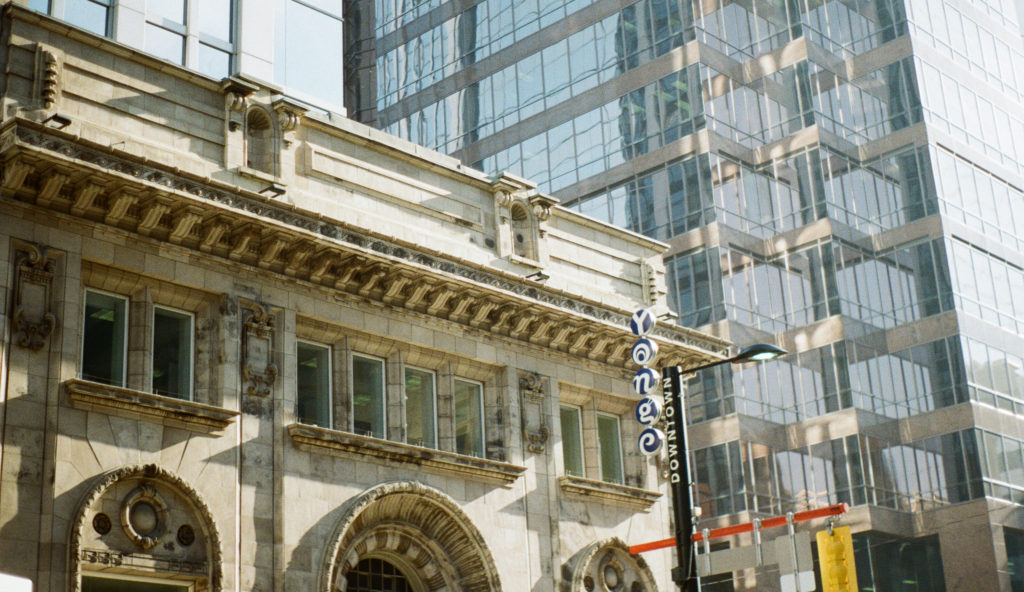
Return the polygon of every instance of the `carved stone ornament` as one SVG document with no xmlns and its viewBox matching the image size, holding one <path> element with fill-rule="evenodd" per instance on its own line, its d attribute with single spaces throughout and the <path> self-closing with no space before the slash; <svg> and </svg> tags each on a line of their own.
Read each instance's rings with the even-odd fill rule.
<svg viewBox="0 0 1024 592">
<path fill-rule="evenodd" d="M 548 382 L 548 377 L 533 373 L 525 372 L 520 374 L 519 379 L 520 395 L 528 401 L 537 402 L 542 402 L 546 393 Z"/>
<path fill-rule="evenodd" d="M 546 426 L 542 426 L 534 431 L 524 430 L 524 436 L 527 442 L 527 450 L 532 453 L 537 454 L 543 454 L 546 450 L 546 446 L 549 436 L 549 430 Z"/>
<path fill-rule="evenodd" d="M 277 115 L 283 142 L 285 147 L 289 147 L 294 140 L 294 132 L 299 126 L 307 110 L 304 106 L 284 97 L 278 97 L 273 101 L 272 106 Z"/>
<path fill-rule="evenodd" d="M 37 351 L 44 347 L 57 325 L 57 317 L 49 310 L 50 306 L 52 284 L 55 273 L 55 261 L 50 248 L 19 241 L 16 245 L 16 264 L 17 274 L 14 313 L 13 318 L 15 333 L 15 342 L 18 346 Z"/>
<path fill-rule="evenodd" d="M 640 556 L 630 554 L 628 546 L 617 538 L 613 538 L 595 542 L 580 550 L 562 566 L 562 575 L 561 592 L 589 592 L 596 589 L 602 592 L 635 592 L 652 591 L 657 589 L 650 569 Z"/>
<path fill-rule="evenodd" d="M 33 85 L 34 96 L 41 108 L 48 111 L 53 109 L 57 106 L 61 93 L 60 85 L 62 70 L 62 62 L 56 53 L 42 45 L 37 45 L 35 57 L 35 77 Z"/>
<path fill-rule="evenodd" d="M 123 500 L 121 508 L 121 525 L 127 537 L 136 545 L 147 551 L 155 546 L 166 532 L 167 514 L 167 505 L 151 484 L 144 484 L 134 490 Z"/>
<path fill-rule="evenodd" d="M 80 503 L 70 529 L 70 538 L 67 550 L 67 586 L 60 588 L 73 592 L 82 592 L 82 574 L 113 567 L 136 572 L 151 572 L 155 570 L 180 574 L 197 582 L 195 589 L 210 592 L 222 592 L 223 558 L 219 531 L 207 504 L 194 488 L 178 476 L 154 464 L 121 467 L 96 478 Z M 106 501 L 118 503 L 121 507 L 120 522 L 128 540 L 118 536 L 104 537 L 101 543 L 90 531 L 102 535 L 96 526 L 104 527 L 100 512 Z M 181 542 L 180 524 L 188 524 L 193 531 L 194 541 L 187 551 L 171 546 L 176 538 Z M 119 485 L 133 483 L 125 494 L 120 493 Z M 110 496 L 115 491 L 119 492 L 116 498 Z"/>
<path fill-rule="evenodd" d="M 242 377 L 245 382 L 245 391 L 249 396 L 265 397 L 270 394 L 279 372 L 278 366 L 271 361 L 271 350 L 274 327 L 274 320 L 267 308 L 257 302 L 245 301 L 241 304 L 247 313 L 244 323 L 244 343 L 242 367 Z"/>
</svg>

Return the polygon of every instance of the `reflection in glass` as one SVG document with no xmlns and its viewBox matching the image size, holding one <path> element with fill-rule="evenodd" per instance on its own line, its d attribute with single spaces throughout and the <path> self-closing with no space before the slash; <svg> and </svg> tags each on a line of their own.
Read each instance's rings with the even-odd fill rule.
<svg viewBox="0 0 1024 592">
<path fill-rule="evenodd" d="M 181 35 L 147 22 L 145 26 L 145 51 L 153 55 L 177 64 L 184 64 L 184 37 Z"/>
<path fill-rule="evenodd" d="M 200 0 L 198 4 L 198 30 L 201 35 L 208 35 L 218 40 L 227 41 L 231 40 L 231 0 Z"/>
<path fill-rule="evenodd" d="M 284 24 L 284 59 L 276 60 L 278 81 L 291 88 L 339 106 L 343 102 L 342 74 L 343 70 L 342 21 L 328 17 L 323 13 L 305 6 L 295 1 L 289 0 L 286 5 L 286 18 Z"/>
<path fill-rule="evenodd" d="M 198 46 L 198 62 L 196 68 L 201 73 L 216 79 L 221 79 L 230 75 L 231 63 L 231 54 L 201 43 Z"/>
<path fill-rule="evenodd" d="M 454 384 L 455 441 L 456 453 L 484 458 L 483 401 L 482 384 L 455 379 Z"/>
<path fill-rule="evenodd" d="M 436 448 L 436 426 L 435 403 L 434 374 L 429 371 L 412 368 L 405 368 L 406 420 L 406 437 L 409 444 L 432 448 Z"/>
<path fill-rule="evenodd" d="M 599 455 L 601 466 L 601 477 L 603 481 L 613 483 L 620 484 L 624 483 L 621 444 L 621 440 L 619 428 L 619 419 L 614 416 L 598 414 L 597 418 Z"/>
<path fill-rule="evenodd" d="M 106 3 L 94 2 L 90 0 L 65 0 L 65 10 L 64 19 L 69 23 L 99 35 L 107 35 L 108 13 L 108 7 Z"/>
<path fill-rule="evenodd" d="M 355 433 L 383 439 L 385 435 L 384 361 L 360 356 L 352 356 L 352 399 L 353 429 Z"/>
<path fill-rule="evenodd" d="M 560 421 L 562 441 L 562 448 L 565 472 L 568 476 L 584 477 L 584 471 L 582 441 L 580 417 L 580 411 L 577 407 L 560 406 Z"/>
<path fill-rule="evenodd" d="M 152 17 L 158 17 L 154 21 L 159 23 L 159 19 L 166 19 L 174 23 L 181 24 L 185 24 L 185 0 L 160 0 L 147 2 L 147 16 Z M 211 3 L 211 0 L 199 0 L 200 5 Z"/>
</svg>

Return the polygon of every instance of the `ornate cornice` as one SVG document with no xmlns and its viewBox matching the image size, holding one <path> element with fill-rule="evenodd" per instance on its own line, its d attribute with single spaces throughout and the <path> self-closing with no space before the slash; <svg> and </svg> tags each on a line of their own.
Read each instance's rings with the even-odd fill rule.
<svg viewBox="0 0 1024 592">
<path fill-rule="evenodd" d="M 19 119 L 0 132 L 0 161 L 3 167 L 3 185 L 9 195 L 42 207 L 231 260 L 407 310 L 616 366 L 623 366 L 634 339 L 627 329 L 630 311 L 616 310 L 588 300 L 523 282 L 521 278 L 475 266 L 370 233 L 237 188 L 230 188 L 124 157 Z M 689 329 L 662 325 L 653 334 L 661 339 L 662 363 L 690 366 L 726 357 L 729 343 Z"/>
</svg>

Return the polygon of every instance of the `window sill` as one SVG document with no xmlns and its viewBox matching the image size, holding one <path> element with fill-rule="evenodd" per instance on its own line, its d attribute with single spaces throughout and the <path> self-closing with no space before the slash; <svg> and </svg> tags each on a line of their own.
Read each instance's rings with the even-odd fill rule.
<svg viewBox="0 0 1024 592">
<path fill-rule="evenodd" d="M 342 455 L 369 456 L 398 463 L 413 464 L 429 469 L 470 479 L 507 485 L 513 483 L 525 471 L 525 467 L 443 451 L 431 449 L 303 424 L 290 424 L 287 429 L 295 446 L 317 452 Z"/>
<path fill-rule="evenodd" d="M 80 379 L 73 379 L 65 382 L 65 387 L 74 408 L 90 411 L 94 410 L 134 419 L 140 418 L 158 421 L 166 425 L 185 428 L 194 431 L 207 433 L 222 430 L 233 422 L 238 412 L 217 407 L 125 388 L 112 386 Z"/>
<path fill-rule="evenodd" d="M 621 485 L 571 476 L 561 476 L 558 480 L 562 492 L 568 496 L 589 500 L 596 500 L 614 504 L 644 509 L 651 507 L 662 495 L 662 493 Z"/>
<path fill-rule="evenodd" d="M 271 173 L 249 167 L 248 166 L 240 165 L 236 170 L 237 173 L 242 176 L 266 183 L 277 184 L 281 183 L 281 178 Z"/>
</svg>

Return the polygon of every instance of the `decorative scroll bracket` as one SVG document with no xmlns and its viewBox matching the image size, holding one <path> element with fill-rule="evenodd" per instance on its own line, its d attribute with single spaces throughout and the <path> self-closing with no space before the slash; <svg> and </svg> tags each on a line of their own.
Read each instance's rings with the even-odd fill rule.
<svg viewBox="0 0 1024 592">
<path fill-rule="evenodd" d="M 35 351 L 42 349 L 57 326 L 57 316 L 50 310 L 53 279 L 55 275 L 55 251 L 47 247 L 25 242 L 15 241 L 16 263 L 15 298 L 13 320 L 15 332 L 15 343 L 19 346 Z"/>
<path fill-rule="evenodd" d="M 549 438 L 550 432 L 544 411 L 544 404 L 549 383 L 548 377 L 530 372 L 519 372 L 519 387 L 522 410 L 523 434 L 527 451 L 534 454 L 542 454 L 546 452 L 546 445 Z"/>
<path fill-rule="evenodd" d="M 242 375 L 246 394 L 258 397 L 266 397 L 270 394 L 279 372 L 278 366 L 271 361 L 272 342 L 274 329 L 274 320 L 267 307 L 257 302 L 243 301 L 242 306 L 248 313 L 244 321 L 244 342 L 242 366 Z"/>
</svg>

